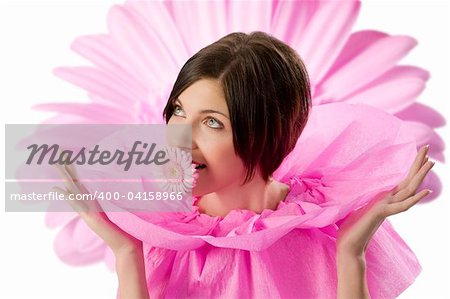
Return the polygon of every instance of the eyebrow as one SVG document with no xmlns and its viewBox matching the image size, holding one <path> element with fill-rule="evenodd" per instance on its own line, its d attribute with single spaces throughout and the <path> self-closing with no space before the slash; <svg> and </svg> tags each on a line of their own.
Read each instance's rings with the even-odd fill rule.
<svg viewBox="0 0 450 299">
<path fill-rule="evenodd" d="M 216 113 L 220 114 L 229 119 L 229 117 L 223 113 L 219 111 L 210 109 L 205 109 L 207 110 L 202 110 L 199 112 L 203 114 L 210 113 Z M 175 102 L 177 102 L 181 105 L 179 106 L 183 106 L 181 101 L 178 97 L 177 99 L 176 97 Z"/>
</svg>

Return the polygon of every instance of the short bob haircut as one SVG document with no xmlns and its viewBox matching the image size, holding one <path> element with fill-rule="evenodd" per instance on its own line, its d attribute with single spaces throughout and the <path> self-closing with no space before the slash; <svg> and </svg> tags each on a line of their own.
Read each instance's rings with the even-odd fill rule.
<svg viewBox="0 0 450 299">
<path fill-rule="evenodd" d="M 217 79 L 222 86 L 230 114 L 230 120 L 232 128 L 234 149 L 237 155 L 242 159 L 247 171 L 243 185 L 252 179 L 258 166 L 264 180 L 267 181 L 283 160 L 293 149 L 306 124 L 311 107 L 310 83 L 306 68 L 302 60 L 295 50 L 281 41 L 261 31 L 256 31 L 249 34 L 238 32 L 229 34 L 202 49 L 190 58 L 182 68 L 175 82 L 167 104 L 163 112 L 163 116 L 167 124 L 172 115 L 176 98 L 193 83 L 201 79 Z"/>
</svg>

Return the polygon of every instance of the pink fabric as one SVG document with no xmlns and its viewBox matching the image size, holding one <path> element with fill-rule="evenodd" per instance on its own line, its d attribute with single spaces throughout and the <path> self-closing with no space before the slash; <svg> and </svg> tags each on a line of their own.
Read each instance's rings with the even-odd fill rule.
<svg viewBox="0 0 450 299">
<path fill-rule="evenodd" d="M 265 209 L 260 215 L 248 210 L 233 210 L 224 217 L 214 217 L 200 213 L 194 201 L 191 212 L 149 213 L 107 212 L 108 217 L 123 229 L 145 243 L 144 249 L 148 287 L 152 298 L 336 298 L 336 232 L 342 220 L 352 211 L 364 205 L 380 192 L 392 189 L 405 177 L 417 152 L 414 136 L 405 129 L 404 122 L 387 113 L 363 104 L 346 104 L 338 103 L 321 105 L 313 108 L 308 123 L 295 148 L 286 158 L 274 174 L 274 178 L 289 185 L 291 190 L 284 201 L 280 202 L 276 210 Z M 373 237 L 366 254 L 368 287 L 372 298 L 394 298 L 410 285 L 422 269 L 414 254 L 386 220 Z"/>
<path fill-rule="evenodd" d="M 173 250 L 148 246 L 144 249 L 146 254 L 147 280 L 151 298 L 336 298 L 337 281 L 336 276 L 336 257 L 335 238 L 318 228 L 312 229 L 294 229 L 264 251 L 253 251 L 216 247 L 208 244 L 195 250 Z M 387 220 L 373 237 L 367 252 L 367 275 L 369 291 L 372 298 L 395 298 L 416 278 L 421 269 L 414 255 L 395 232 Z M 335 230 L 333 225 L 329 230 Z"/>
</svg>

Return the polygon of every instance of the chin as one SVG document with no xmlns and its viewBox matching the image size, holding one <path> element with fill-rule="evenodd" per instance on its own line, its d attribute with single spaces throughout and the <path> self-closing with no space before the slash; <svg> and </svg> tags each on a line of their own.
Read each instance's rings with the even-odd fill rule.
<svg viewBox="0 0 450 299">
<path fill-rule="evenodd" d="M 206 192 L 198 188 L 194 188 L 193 190 L 192 188 L 192 196 L 202 196 L 209 193 L 211 192 Z"/>
<path fill-rule="evenodd" d="M 203 196 L 207 194 L 211 193 L 215 191 L 215 188 L 210 188 L 213 186 L 208 186 L 208 188 L 204 188 L 206 187 L 201 185 L 196 185 L 192 190 L 192 196 Z"/>
</svg>

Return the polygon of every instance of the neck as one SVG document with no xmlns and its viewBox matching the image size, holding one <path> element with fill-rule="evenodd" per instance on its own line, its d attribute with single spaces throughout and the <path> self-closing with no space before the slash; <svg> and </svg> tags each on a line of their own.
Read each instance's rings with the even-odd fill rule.
<svg viewBox="0 0 450 299">
<path fill-rule="evenodd" d="M 279 202 L 285 198 L 289 190 L 289 186 L 275 181 L 270 178 L 268 181 L 264 181 L 260 175 L 255 175 L 251 181 L 241 186 L 239 183 L 234 184 L 208 194 L 202 196 L 198 203 L 200 212 L 205 213 L 211 216 L 221 216 L 223 217 L 231 211 L 236 209 L 249 210 L 253 211 L 259 214 L 265 209 L 270 209 L 275 210 L 277 207 Z"/>
</svg>

